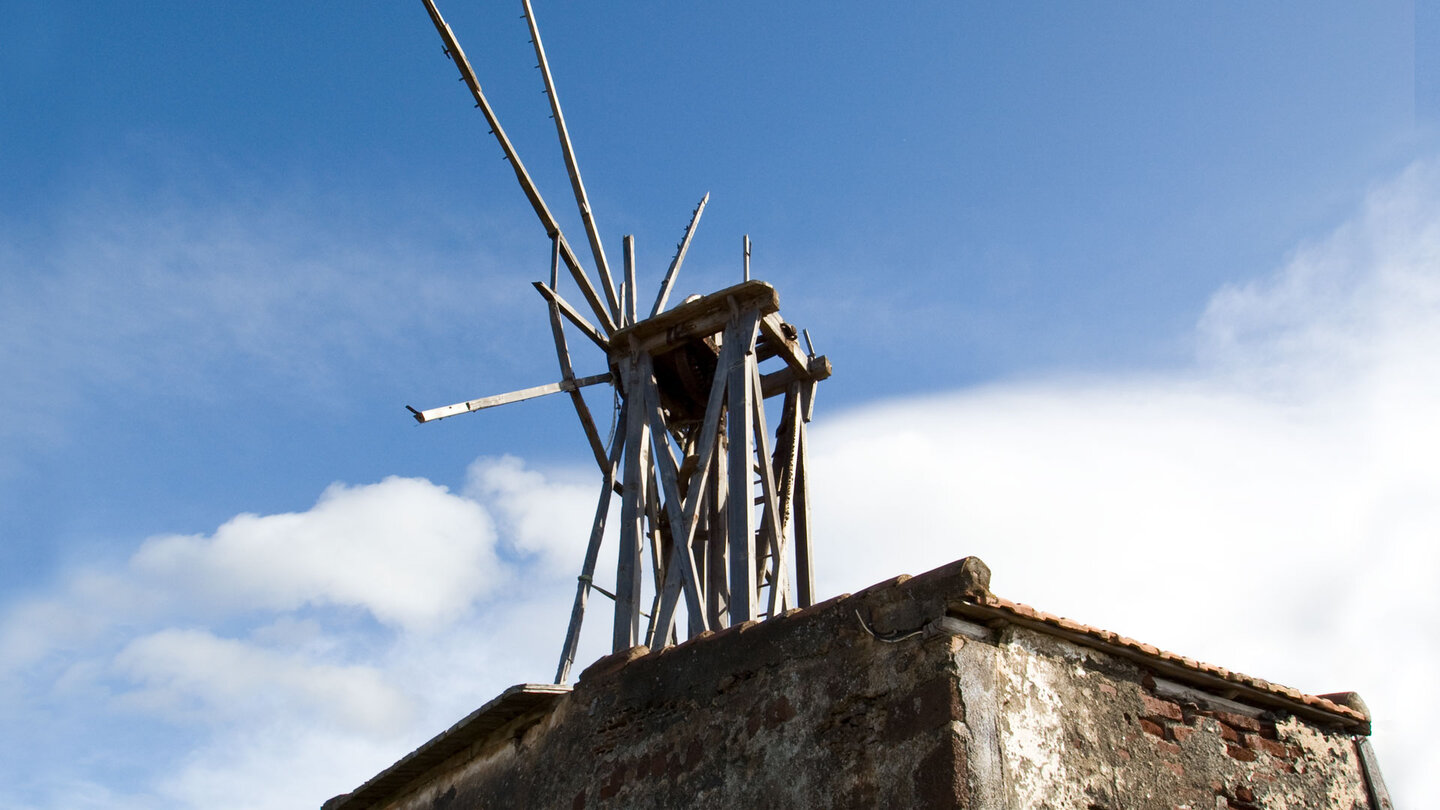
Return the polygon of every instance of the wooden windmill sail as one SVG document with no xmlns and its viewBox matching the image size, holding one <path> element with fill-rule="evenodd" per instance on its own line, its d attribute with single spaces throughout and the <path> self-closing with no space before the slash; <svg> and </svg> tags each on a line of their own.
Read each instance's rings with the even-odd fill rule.
<svg viewBox="0 0 1440 810">
<path fill-rule="evenodd" d="M 570 246 L 498 120 L 456 38 L 432 0 L 422 1 L 551 242 L 550 279 L 534 285 L 548 304 L 561 381 L 411 414 L 421 423 L 552 393 L 569 392 L 603 479 L 555 681 L 565 682 L 574 659 L 586 605 L 592 589 L 615 599 L 612 646 L 617 651 L 639 644 L 660 647 L 675 642 L 682 612 L 687 635 L 771 616 L 813 602 L 806 425 L 812 416 L 816 384 L 830 375 L 830 364 L 780 316 L 778 295 L 771 285 L 749 278 L 749 239 L 745 239 L 743 282 L 667 309 L 669 298 L 709 194 L 696 206 L 652 305 L 641 318 L 632 236 L 624 237 L 624 281 L 617 288 L 578 167 L 530 1 L 521 0 L 599 284 L 598 289 Z M 579 389 L 605 383 L 613 386 L 620 402 L 617 428 L 607 448 Z M 613 590 L 594 580 L 614 496 L 620 497 L 617 568 Z M 578 378 L 572 365 L 565 327 L 567 323 L 600 349 L 609 371 Z M 584 314 L 558 293 L 562 264 L 576 284 L 589 312 Z M 766 418 L 765 399 L 782 398 L 773 439 Z"/>
</svg>

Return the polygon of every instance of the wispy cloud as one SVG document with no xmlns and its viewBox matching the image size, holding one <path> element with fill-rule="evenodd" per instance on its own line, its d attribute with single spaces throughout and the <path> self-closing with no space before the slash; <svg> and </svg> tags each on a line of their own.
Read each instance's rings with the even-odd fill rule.
<svg viewBox="0 0 1440 810">
<path fill-rule="evenodd" d="M 446 365 L 425 347 L 455 340 L 483 312 L 499 334 L 516 328 L 521 315 L 542 311 L 538 296 L 517 307 L 525 286 L 505 259 L 485 249 L 481 235 L 440 220 L 415 236 L 397 223 L 377 230 L 362 203 L 298 189 L 275 189 L 261 199 L 236 189 L 233 197 L 217 198 L 227 181 L 211 177 L 215 187 L 197 192 L 190 181 L 176 181 L 170 189 L 141 192 L 102 186 L 69 199 L 51 219 L 23 224 L 0 221 L 0 379 L 0 408 L 27 416 L 0 424 L 0 465 L 8 445 L 23 446 L 64 432 L 65 415 L 130 399 L 155 401 L 157 407 L 196 407 L 250 392 L 280 389 L 332 393 L 409 364 Z M 484 335 L 465 335 L 466 355 L 503 367 L 505 355 Z M 541 275 L 541 257 L 536 258 L 533 276 Z"/>
</svg>

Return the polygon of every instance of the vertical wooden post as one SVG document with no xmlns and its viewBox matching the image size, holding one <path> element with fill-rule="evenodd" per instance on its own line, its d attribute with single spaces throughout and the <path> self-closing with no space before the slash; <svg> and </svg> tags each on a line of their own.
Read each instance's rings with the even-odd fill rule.
<svg viewBox="0 0 1440 810">
<path fill-rule="evenodd" d="M 616 597 L 612 651 L 619 652 L 635 645 L 640 637 L 640 621 L 639 601 L 641 596 L 644 501 L 649 468 L 647 438 L 648 425 L 642 408 L 647 392 L 637 371 L 638 357 L 632 357 L 625 362 L 626 388 L 628 404 L 625 431 L 624 475 L 619 556 L 617 567 Z"/>
<path fill-rule="evenodd" d="M 712 629 L 719 629 L 728 626 L 728 527 L 727 522 L 728 486 L 727 459 L 728 445 L 721 434 L 716 440 L 722 444 L 712 456 L 713 469 L 709 477 L 709 509 L 708 516 L 710 531 L 707 568 L 709 579 L 707 583 L 707 618 Z"/>
<path fill-rule="evenodd" d="M 753 554 L 754 528 L 752 471 L 754 462 L 752 397 L 757 394 L 752 385 L 752 368 L 755 363 L 753 327 L 748 335 L 741 335 L 737 327 L 725 340 L 746 341 L 737 346 L 736 361 L 723 372 L 729 374 L 728 387 L 727 431 L 729 440 L 728 476 L 729 492 L 727 531 L 729 546 L 729 618 L 732 625 L 756 618 L 755 566 Z M 738 318 L 731 321 L 739 326 Z"/>
</svg>

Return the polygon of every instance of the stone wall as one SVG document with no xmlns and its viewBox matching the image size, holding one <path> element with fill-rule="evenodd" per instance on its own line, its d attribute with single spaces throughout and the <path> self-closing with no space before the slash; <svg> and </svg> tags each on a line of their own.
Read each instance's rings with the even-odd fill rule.
<svg viewBox="0 0 1440 810">
<path fill-rule="evenodd" d="M 652 653 L 642 647 L 602 659 L 585 671 L 572 692 L 508 709 L 482 710 L 361 789 L 327 803 L 328 810 L 458 810 L 462 808 L 1043 808 L 1332 808 L 1348 810 L 1373 806 L 1354 735 L 1369 729 L 1358 710 L 1311 697 L 1296 702 L 1280 687 L 1257 705 L 1185 681 L 1183 668 L 1062 637 L 987 604 L 988 570 L 969 558 L 913 579 L 901 578 L 762 623 L 746 623 Z"/>
</svg>

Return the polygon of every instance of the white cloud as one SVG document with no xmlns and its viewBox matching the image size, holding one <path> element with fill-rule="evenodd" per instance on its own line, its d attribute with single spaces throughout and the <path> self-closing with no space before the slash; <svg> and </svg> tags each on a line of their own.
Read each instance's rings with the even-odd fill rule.
<svg viewBox="0 0 1440 810">
<path fill-rule="evenodd" d="M 381 622 L 415 629 L 451 622 L 475 599 L 490 593 L 503 576 L 495 550 L 496 534 L 488 513 L 474 502 L 450 495 L 446 489 L 423 480 L 391 477 L 378 484 L 350 487 L 332 484 L 308 512 L 264 516 L 240 515 L 225 523 L 211 537 L 173 536 L 148 539 L 130 563 L 137 573 L 192 591 L 194 599 L 269 610 L 293 610 L 308 605 L 361 606 Z"/>
<path fill-rule="evenodd" d="M 512 456 L 482 458 L 473 463 L 467 472 L 466 495 L 486 504 L 504 528 L 504 532 L 517 551 L 534 557 L 551 574 L 574 574 L 583 555 L 599 492 L 598 475 L 559 471 L 548 473 L 527 469 L 522 460 Z"/>
<path fill-rule="evenodd" d="M 206 631 L 169 628 L 132 640 L 114 657 L 114 667 L 138 686 L 120 697 L 123 707 L 162 714 L 168 718 L 191 724 L 231 723 L 247 717 L 284 718 L 299 725 L 322 723 L 326 727 L 373 736 L 393 735 L 405 731 L 412 720 L 411 699 L 374 666 L 322 664 L 294 652 L 280 652 L 240 640 L 220 638 Z"/>
<path fill-rule="evenodd" d="M 1200 359 L 1195 367 L 1166 374 L 1129 374 L 1032 381 L 876 405 L 816 422 L 813 457 L 822 582 L 831 590 L 854 589 L 899 571 L 918 572 L 966 554 L 978 554 L 992 565 L 997 593 L 1194 656 L 1314 692 L 1358 689 L 1374 711 L 1382 763 L 1402 806 L 1440 803 L 1440 780 L 1429 766 L 1440 754 L 1431 730 L 1440 720 L 1428 682 L 1440 659 L 1440 388 L 1440 166 L 1422 163 L 1371 194 L 1359 216 L 1327 238 L 1303 247 L 1276 276 L 1218 292 L 1199 328 Z"/>
<path fill-rule="evenodd" d="M 0 785 L 13 770 L 15 786 L 0 790 L 0 803 L 9 806 L 217 806 L 217 797 L 243 795 L 246 807 L 287 808 L 309 795 L 313 804 L 352 787 L 517 680 L 547 680 L 554 671 L 593 503 L 580 503 L 579 475 L 541 475 L 512 458 L 478 460 L 472 467 L 471 499 L 424 480 L 392 477 L 371 485 L 333 485 L 304 513 L 237 516 L 208 535 L 155 537 L 143 542 L 127 562 L 77 569 L 51 591 L 0 614 L 0 715 L 10 727 L 31 729 L 0 770 Z M 99 763 L 29 761 L 50 737 L 84 735 L 100 761 L 124 757 L 127 739 L 152 726 L 171 730 L 181 749 L 160 747 L 146 757 L 145 769 L 108 780 L 90 773 Z M 610 617 L 604 605 L 595 605 L 581 659 L 597 657 Z"/>
</svg>

